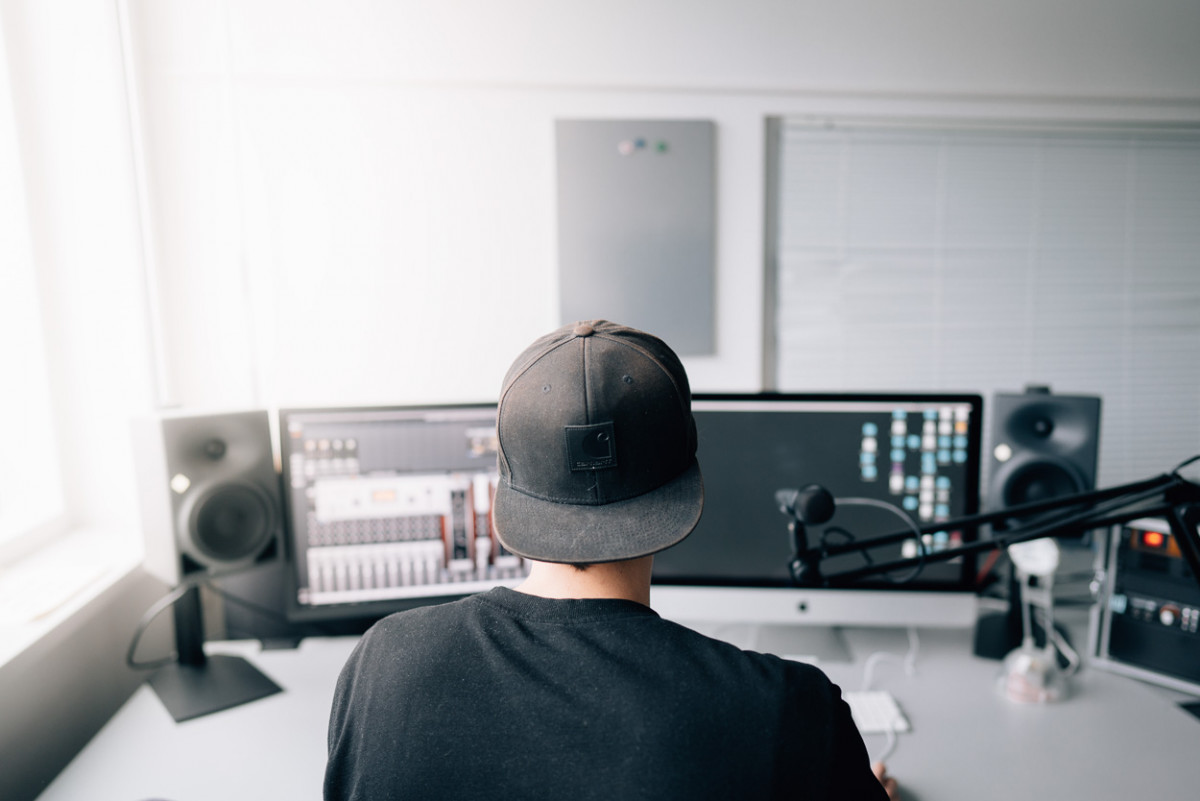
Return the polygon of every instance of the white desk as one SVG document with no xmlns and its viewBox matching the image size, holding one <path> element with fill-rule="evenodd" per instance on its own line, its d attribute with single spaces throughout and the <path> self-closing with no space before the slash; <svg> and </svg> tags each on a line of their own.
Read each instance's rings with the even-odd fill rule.
<svg viewBox="0 0 1200 801">
<path fill-rule="evenodd" d="M 970 631 L 922 630 L 916 675 L 909 677 L 897 661 L 878 664 L 873 686 L 893 692 L 914 726 L 912 733 L 902 735 L 888 763 L 907 801 L 933 801 L 1041 799 L 1069 800 L 1138 799 L 1194 801 L 1200 794 L 1195 762 L 1200 744 L 1200 721 L 1176 706 L 1180 696 L 1123 677 L 1085 668 L 1073 681 L 1074 696 L 1053 706 L 1023 706 L 1008 702 L 993 690 L 1000 663 L 971 656 Z M 44 793 L 39 801 L 142 801 L 239 801 L 320 799 L 324 765 L 326 722 L 335 679 L 355 639 L 306 639 L 297 651 L 258 652 L 255 644 L 223 644 L 210 650 L 243 654 L 285 688 L 285 692 L 238 708 L 176 725 L 148 687 L 143 686 Z M 844 632 L 856 662 L 822 666 L 846 690 L 860 689 L 865 658 L 879 649 L 904 655 L 908 641 L 903 631 L 864 629 Z M 883 736 L 867 736 L 868 750 L 877 755 L 886 745 Z"/>
</svg>

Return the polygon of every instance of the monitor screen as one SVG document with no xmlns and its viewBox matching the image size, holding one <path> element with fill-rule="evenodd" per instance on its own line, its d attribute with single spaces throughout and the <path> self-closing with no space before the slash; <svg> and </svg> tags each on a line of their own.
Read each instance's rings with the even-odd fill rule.
<svg viewBox="0 0 1200 801">
<path fill-rule="evenodd" d="M 411 606 L 462 596 L 504 583 L 517 584 L 526 573 L 525 561 L 503 549 L 490 527 L 490 507 L 497 479 L 496 405 L 492 404 L 411 408 L 303 409 L 280 411 L 280 435 L 287 524 L 287 613 L 292 620 L 325 620 L 379 616 Z"/>
<path fill-rule="evenodd" d="M 776 492 L 817 483 L 830 491 L 838 504 L 834 516 L 825 526 L 809 526 L 808 541 L 834 544 L 904 531 L 909 527 L 902 516 L 881 507 L 881 502 L 902 511 L 920 528 L 978 512 L 982 398 L 974 395 L 890 394 L 830 395 L 697 395 L 692 402 L 698 430 L 698 454 L 705 485 L 705 506 L 698 528 L 680 544 L 657 555 L 653 576 L 657 584 L 738 587 L 790 587 L 793 546 L 786 515 L 781 512 Z M 926 564 L 917 576 L 909 569 L 865 580 L 854 586 L 886 588 L 903 581 L 906 588 L 963 590 L 972 587 L 974 560 L 959 557 L 951 561 Z M 918 554 L 916 537 L 871 551 L 868 555 L 846 554 L 821 562 L 823 575 Z M 921 536 L 930 552 L 974 540 L 974 532 L 948 527 Z"/>
<path fill-rule="evenodd" d="M 655 556 L 655 607 L 671 618 L 696 609 L 696 598 L 719 609 L 719 616 L 792 621 L 798 596 L 813 622 L 869 622 L 888 609 L 901 621 L 924 613 L 898 603 L 897 582 L 910 577 L 908 571 L 855 583 L 854 590 L 837 590 L 836 601 L 777 593 L 794 589 L 788 566 L 793 551 L 787 521 L 775 497 L 779 490 L 821 483 L 840 503 L 828 525 L 811 528 L 808 536 L 835 543 L 905 530 L 902 519 L 875 506 L 851 505 L 849 499 L 864 498 L 896 505 L 923 526 L 977 512 L 982 400 L 970 395 L 697 395 L 693 400 L 706 498 L 700 525 L 685 541 Z M 290 620 L 314 622 L 378 617 L 413 606 L 460 597 L 501 584 L 517 585 L 529 571 L 527 563 L 501 546 L 490 526 L 490 507 L 497 479 L 496 405 L 468 404 L 453 406 L 282 410 L 279 419 L 286 520 L 285 609 Z M 925 599 L 929 590 L 971 590 L 974 563 L 963 558 L 929 565 L 903 586 Z M 935 550 L 973 539 L 973 532 L 945 528 L 924 535 L 926 547 Z M 875 562 L 914 554 L 911 540 L 872 551 Z M 821 563 L 826 573 L 865 564 L 860 554 L 848 554 Z M 882 605 L 860 590 L 885 588 L 893 602 Z M 753 591 L 748 597 L 713 594 L 716 589 Z"/>
</svg>

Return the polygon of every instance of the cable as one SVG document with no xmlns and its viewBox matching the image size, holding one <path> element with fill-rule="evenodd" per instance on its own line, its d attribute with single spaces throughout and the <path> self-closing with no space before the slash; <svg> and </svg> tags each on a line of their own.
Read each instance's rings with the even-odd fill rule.
<svg viewBox="0 0 1200 801">
<path fill-rule="evenodd" d="M 862 691 L 869 691 L 873 682 L 875 665 L 882 661 L 890 659 L 900 661 L 904 666 L 904 671 L 907 676 L 913 676 L 916 672 L 916 661 L 919 650 L 919 640 L 916 628 L 909 626 L 907 630 L 909 649 L 903 657 L 890 652 L 877 652 L 873 653 L 865 659 Z"/>
<path fill-rule="evenodd" d="M 913 533 L 917 547 L 919 560 L 917 564 L 909 574 L 900 578 L 895 578 L 888 574 L 884 574 L 884 578 L 894 584 L 905 584 L 911 582 L 920 575 L 926 565 L 927 547 L 922 538 L 920 528 L 912 516 L 902 509 L 892 504 L 872 498 L 862 497 L 837 498 L 838 506 L 849 505 L 868 506 L 885 510 L 901 518 Z"/>
<path fill-rule="evenodd" d="M 919 638 L 915 627 L 909 626 L 907 630 L 909 649 L 903 657 L 889 652 L 874 652 L 865 660 L 863 681 L 861 691 L 866 692 L 870 691 L 874 678 L 874 671 L 877 664 L 885 660 L 894 660 L 901 661 L 906 675 L 913 676 L 916 672 L 916 662 L 919 651 Z M 882 753 L 874 758 L 874 761 L 887 761 L 894 752 L 898 744 L 897 730 L 890 725 L 882 731 L 886 738 L 884 749 Z"/>
<path fill-rule="evenodd" d="M 919 650 L 919 640 L 916 627 L 910 626 L 907 630 L 909 641 L 909 650 L 905 658 L 905 675 L 912 676 L 916 674 L 916 660 Z"/>
<path fill-rule="evenodd" d="M 156 660 L 144 662 L 138 661 L 135 657 L 136 650 L 144 633 L 156 617 L 180 600 L 191 589 L 205 586 L 213 592 L 231 602 L 242 606 L 278 622 L 289 622 L 285 617 L 274 611 L 235 595 L 215 585 L 207 574 L 197 574 L 183 578 L 180 583 L 152 605 L 144 614 L 135 629 L 126 657 L 126 664 L 133 670 L 152 670 L 160 668 L 177 660 L 179 652 L 174 652 L 169 656 Z M 221 575 L 226 577 L 249 570 L 252 565 Z M 314 626 L 319 632 L 324 633 L 320 626 Z"/>
<path fill-rule="evenodd" d="M 196 578 L 186 578 L 178 585 L 157 601 L 144 613 L 136 628 L 126 655 L 126 664 L 133 670 L 152 670 L 160 668 L 177 660 L 179 653 L 173 652 L 171 656 L 148 662 L 140 662 L 135 659 L 135 653 L 141 638 L 152 621 L 163 611 L 172 606 L 189 591 L 200 584 L 203 580 Z"/>
<path fill-rule="evenodd" d="M 1037 609 L 1035 613 L 1038 617 L 1038 622 L 1049 641 L 1067 661 L 1068 665 L 1063 674 L 1066 677 L 1071 677 L 1081 668 L 1082 661 L 1078 653 L 1053 625 L 1048 625 L 1046 613 L 1044 609 Z"/>
<path fill-rule="evenodd" d="M 976 587 L 982 586 L 983 582 L 995 566 L 1003 552 L 1001 549 L 996 549 L 989 552 L 985 558 L 984 564 L 977 572 L 975 582 Z"/>
<path fill-rule="evenodd" d="M 886 762 L 892 755 L 898 743 L 895 729 L 889 727 L 884 733 L 886 737 L 884 751 L 873 760 L 879 762 Z"/>
<path fill-rule="evenodd" d="M 338 636 L 343 633 L 330 626 L 317 622 L 312 622 L 299 626 L 284 614 L 270 608 L 244 598 L 228 591 L 210 578 L 202 582 L 203 586 L 227 601 L 250 611 L 273 622 L 279 623 L 296 630 L 293 635 L 299 638 L 311 636 Z M 262 640 L 263 636 L 255 636 L 253 632 L 247 632 L 247 639 L 255 639 Z"/>
<path fill-rule="evenodd" d="M 1197 454 L 1183 461 L 1170 471 L 1170 475 L 1171 475 L 1178 479 L 1186 482 L 1190 484 L 1195 484 L 1198 483 L 1179 475 L 1179 471 L 1185 467 L 1200 460 L 1200 454 Z"/>
<path fill-rule="evenodd" d="M 206 586 L 213 592 L 233 604 L 241 606 L 273 621 L 289 624 L 290 622 L 287 617 L 273 610 L 238 596 L 211 582 L 207 582 Z"/>
<path fill-rule="evenodd" d="M 822 551 L 827 543 L 827 538 L 831 535 L 837 535 L 843 537 L 846 542 L 856 542 L 856 538 L 854 534 L 843 528 L 834 526 L 824 529 L 821 534 L 819 541 Z M 859 552 L 867 564 L 875 564 L 867 549 Z"/>
</svg>

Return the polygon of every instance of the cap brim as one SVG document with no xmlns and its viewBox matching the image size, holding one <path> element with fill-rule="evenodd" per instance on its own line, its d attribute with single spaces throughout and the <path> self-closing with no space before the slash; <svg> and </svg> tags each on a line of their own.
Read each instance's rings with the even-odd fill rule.
<svg viewBox="0 0 1200 801">
<path fill-rule="evenodd" d="M 632 559 L 658 552 L 683 540 L 698 525 L 703 505 L 703 483 L 698 463 L 694 458 L 687 469 L 679 476 L 661 487 L 631 499 L 602 505 L 577 505 L 551 502 L 535 498 L 513 489 L 502 479 L 496 491 L 493 507 L 493 520 L 499 540 L 508 550 L 520 556 L 539 561 L 566 563 L 597 563 Z"/>
</svg>

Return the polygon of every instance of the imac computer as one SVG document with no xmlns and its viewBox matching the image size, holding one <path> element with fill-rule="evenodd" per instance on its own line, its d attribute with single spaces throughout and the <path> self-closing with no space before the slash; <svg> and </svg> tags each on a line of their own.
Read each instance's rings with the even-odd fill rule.
<svg viewBox="0 0 1200 801">
<path fill-rule="evenodd" d="M 748 647 L 811 658 L 842 659 L 837 626 L 970 626 L 975 618 L 974 565 L 969 556 L 835 588 L 796 586 L 789 568 L 795 548 L 776 494 L 817 482 L 832 492 L 838 507 L 828 524 L 809 527 L 808 538 L 833 544 L 906 530 L 906 521 L 882 504 L 901 509 L 920 527 L 977 512 L 982 402 L 978 396 L 945 394 L 697 395 L 693 401 L 706 497 L 701 523 L 687 540 L 655 556 L 651 605 L 663 615 Z M 503 584 L 516 585 L 528 572 L 527 562 L 503 549 L 489 523 L 497 476 L 496 404 L 466 404 L 449 406 L 280 410 L 279 429 L 286 519 L 284 589 L 287 618 L 313 624 L 376 618 L 410 607 L 453 599 Z M 868 555 L 878 562 L 972 541 L 974 531 L 939 530 L 876 550 Z M 820 563 L 826 575 L 865 564 L 862 554 L 846 554 Z"/>
<path fill-rule="evenodd" d="M 967 394 L 809 394 L 697 395 L 693 400 L 706 502 L 699 526 L 687 539 L 655 556 L 651 605 L 663 615 L 748 648 L 821 661 L 848 660 L 839 626 L 917 626 L 970 627 L 976 618 L 973 558 L 961 557 L 834 587 L 798 587 L 790 567 L 796 549 L 777 493 L 818 483 L 835 497 L 836 510 L 827 524 L 807 526 L 808 543 L 838 544 L 932 526 L 978 512 L 982 398 Z M 820 562 L 823 575 L 918 555 L 974 541 L 975 530 L 933 530 L 866 553 L 846 553 Z"/>
<path fill-rule="evenodd" d="M 496 404 L 470 404 L 413 408 L 281 409 L 279 420 L 287 534 L 286 611 L 290 620 L 312 622 L 378 617 L 413 606 L 452 599 L 500 585 L 518 583 L 528 571 L 525 562 L 501 547 L 490 526 L 490 507 L 497 480 Z"/>
</svg>

